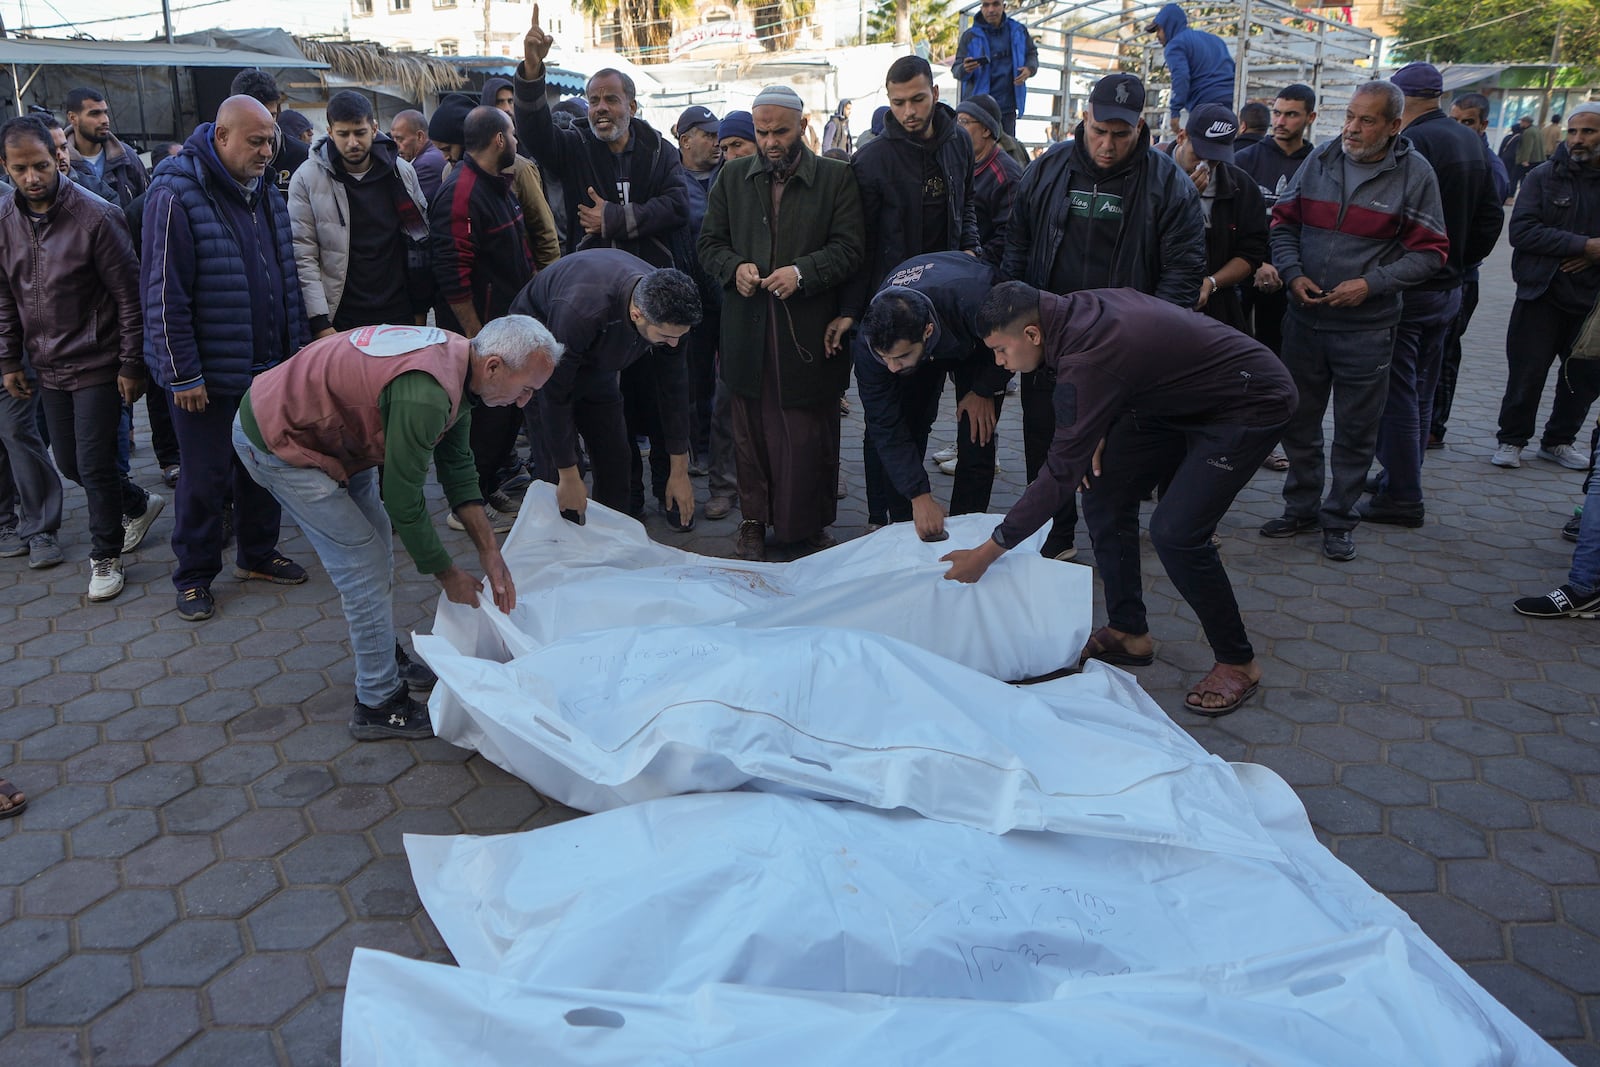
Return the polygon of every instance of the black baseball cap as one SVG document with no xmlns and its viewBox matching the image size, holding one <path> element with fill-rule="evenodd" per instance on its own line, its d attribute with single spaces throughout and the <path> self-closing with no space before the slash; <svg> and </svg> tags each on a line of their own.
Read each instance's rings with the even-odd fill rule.
<svg viewBox="0 0 1600 1067">
<path fill-rule="evenodd" d="M 1089 96 L 1089 108 L 1092 118 L 1098 122 L 1121 121 L 1136 127 L 1141 120 L 1145 101 L 1145 89 L 1140 79 L 1132 74 L 1119 73 L 1106 76 L 1096 83 Z"/>
<path fill-rule="evenodd" d="M 680 137 L 690 129 L 698 128 L 717 136 L 720 122 L 711 110 L 701 105 L 691 105 L 681 113 L 674 127 L 674 133 Z"/>
<path fill-rule="evenodd" d="M 1238 119 L 1228 107 L 1218 104 L 1207 104 L 1194 109 L 1191 113 L 1185 128 L 1190 145 L 1197 156 L 1202 159 L 1217 162 L 1234 162 L 1233 146 L 1238 130 Z"/>
</svg>

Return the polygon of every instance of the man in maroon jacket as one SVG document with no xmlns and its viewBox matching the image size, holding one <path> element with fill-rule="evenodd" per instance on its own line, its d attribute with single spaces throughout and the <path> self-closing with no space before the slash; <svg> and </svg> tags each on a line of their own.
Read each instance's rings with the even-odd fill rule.
<svg viewBox="0 0 1600 1067">
<path fill-rule="evenodd" d="M 978 324 L 999 365 L 1018 373 L 1041 372 L 1051 380 L 1056 426 L 1046 463 L 986 543 L 944 556 L 952 565 L 945 578 L 974 583 L 1000 555 L 1043 527 L 1080 484 L 1084 487 L 1083 509 L 1105 591 L 1109 624 L 1093 633 L 1081 656 L 1120 665 L 1146 665 L 1155 658 L 1141 593 L 1139 504 L 1158 483 L 1170 482 L 1150 520 L 1149 537 L 1175 586 L 1195 611 L 1217 658 L 1213 670 L 1187 695 L 1186 710 L 1211 717 L 1230 713 L 1254 692 L 1261 676 L 1227 575 L 1211 537 L 1235 497 L 1270 451 L 1297 404 L 1297 392 L 1283 363 L 1261 344 L 1221 323 L 1132 289 L 1082 290 L 1063 297 L 1041 292 L 1021 282 L 1006 282 L 989 291 Z"/>
</svg>

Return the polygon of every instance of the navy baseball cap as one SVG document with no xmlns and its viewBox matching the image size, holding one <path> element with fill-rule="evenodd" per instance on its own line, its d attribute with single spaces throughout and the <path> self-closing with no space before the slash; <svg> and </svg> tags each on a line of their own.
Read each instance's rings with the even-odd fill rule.
<svg viewBox="0 0 1600 1067">
<path fill-rule="evenodd" d="M 711 110 L 701 105 L 691 105 L 681 113 L 674 127 L 675 134 L 681 136 L 692 128 L 698 128 L 717 136 L 720 122 Z"/>
<path fill-rule="evenodd" d="M 1228 107 L 1218 104 L 1206 104 L 1192 110 L 1185 128 L 1190 145 L 1199 158 L 1210 161 L 1223 162 L 1234 162 L 1233 144 L 1238 131 L 1238 119 Z"/>
<path fill-rule="evenodd" d="M 1119 73 L 1106 76 L 1096 83 L 1089 96 L 1089 110 L 1093 119 L 1098 122 L 1123 121 L 1135 127 L 1140 123 L 1145 102 L 1145 89 L 1140 79 L 1132 74 Z"/>
</svg>

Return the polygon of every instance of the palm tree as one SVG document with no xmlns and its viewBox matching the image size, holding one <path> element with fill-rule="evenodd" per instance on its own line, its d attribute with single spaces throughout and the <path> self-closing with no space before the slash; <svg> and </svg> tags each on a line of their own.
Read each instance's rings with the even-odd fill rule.
<svg viewBox="0 0 1600 1067">
<path fill-rule="evenodd" d="M 764 48 L 769 51 L 779 51 L 793 47 L 802 26 L 814 9 L 814 0 L 758 0 L 753 6 L 753 19 L 755 31 Z"/>
<path fill-rule="evenodd" d="M 579 10 L 595 22 L 612 22 L 620 52 L 641 63 L 663 63 L 668 59 L 667 45 L 673 29 L 673 16 L 693 11 L 694 0 L 579 0 Z"/>
</svg>

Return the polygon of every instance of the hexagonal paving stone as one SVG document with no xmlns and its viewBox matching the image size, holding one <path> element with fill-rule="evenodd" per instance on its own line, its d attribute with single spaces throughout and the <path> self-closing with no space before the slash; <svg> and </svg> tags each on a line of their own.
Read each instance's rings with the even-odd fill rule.
<svg viewBox="0 0 1600 1067">
<path fill-rule="evenodd" d="M 290 882 L 303 885 L 310 884 L 340 885 L 373 859 L 372 850 L 363 836 L 354 833 L 342 834 L 323 833 L 313 835 L 283 855 L 279 863 Z"/>
<path fill-rule="evenodd" d="M 192 991 L 169 989 L 144 989 L 100 1017 L 89 1029 L 89 1040 L 97 1067 L 139 1067 L 162 1062 L 164 1057 L 183 1044 L 201 1027 L 198 994 Z"/>
<path fill-rule="evenodd" d="M 146 758 L 142 745 L 129 742 L 113 742 L 95 745 L 76 756 L 66 764 L 66 777 L 70 781 L 110 783 L 146 763 Z"/>
<path fill-rule="evenodd" d="M 1488 829 L 1503 829 L 1533 826 L 1533 819 L 1527 804 L 1518 798 L 1492 786 L 1474 782 L 1441 784 L 1435 791 L 1439 806 L 1457 814 L 1473 824 Z"/>
<path fill-rule="evenodd" d="M 456 802 L 476 785 L 476 781 L 463 766 L 452 764 L 425 763 L 408 770 L 393 783 L 393 792 L 407 807 L 446 807 Z M 1220 722 L 1229 723 L 1251 709 L 1246 708 Z"/>
<path fill-rule="evenodd" d="M 236 740 L 263 741 L 275 741 L 304 725 L 304 719 L 294 708 L 280 706 L 254 708 L 232 718 L 228 726 L 230 735 Z"/>
<path fill-rule="evenodd" d="M 420 909 L 420 902 L 410 875 L 409 866 L 400 858 L 377 860 L 348 883 L 347 892 L 357 914 L 364 918 L 410 917 Z"/>
<path fill-rule="evenodd" d="M 283 808 L 255 810 L 242 816 L 222 831 L 219 837 L 224 855 L 230 858 L 263 857 L 269 858 L 276 856 L 306 835 L 307 827 L 304 818 L 299 811 Z"/>
<path fill-rule="evenodd" d="M 169 833 L 214 832 L 248 810 L 248 804 L 241 790 L 235 787 L 215 786 L 200 786 L 163 807 L 162 816 Z"/>
<path fill-rule="evenodd" d="M 39 973 L 66 956 L 70 949 L 70 926 L 65 920 L 13 919 L 5 923 L 6 951 L 0 954 L 0 987 L 19 988 Z"/>
<path fill-rule="evenodd" d="M 220 1025 L 245 1025 L 260 1026 L 272 1024 L 316 993 L 316 985 L 306 958 L 301 954 L 255 954 L 246 958 L 225 974 L 211 982 L 207 991 L 213 1021 Z"/>
<path fill-rule="evenodd" d="M 1544 885 L 1513 869 L 1490 860 L 1461 860 L 1445 863 L 1445 888 L 1450 895 L 1466 902 L 1502 922 L 1528 921 L 1533 922 L 1554 920 L 1555 916 L 1550 890 Z"/>
<path fill-rule="evenodd" d="M 256 705 L 250 694 L 235 690 L 221 690 L 203 693 L 182 704 L 183 719 L 188 723 L 228 723 L 246 713 Z"/>
<path fill-rule="evenodd" d="M 84 1055 L 80 1049 L 79 1034 L 74 1030 L 27 1030 L 14 1033 L 0 1041 L 0 1060 L 9 1063 L 44 1064 L 67 1064 L 84 1062 Z"/>
<path fill-rule="evenodd" d="M 1465 755 L 1451 748 L 1428 741 L 1400 742 L 1389 745 L 1387 751 L 1387 762 L 1433 782 L 1445 782 L 1471 778 L 1474 774 L 1473 761 Z"/>
<path fill-rule="evenodd" d="M 354 949 L 360 947 L 378 950 L 416 959 L 425 958 L 429 953 L 410 923 L 400 920 L 372 920 L 349 923 L 315 951 L 313 955 L 327 985 L 342 988 L 346 983 Z"/>
<path fill-rule="evenodd" d="M 386 790 L 371 786 L 351 786 L 339 788 L 312 803 L 307 811 L 319 832 L 360 830 L 369 827 L 394 810 L 393 802 Z"/>
<path fill-rule="evenodd" d="M 1498 858 L 1549 884 L 1566 885 L 1595 884 L 1600 878 L 1594 855 L 1541 831 L 1500 832 L 1496 837 L 1496 853 Z"/>
<path fill-rule="evenodd" d="M 22 742 L 23 757 L 29 761 L 48 762 L 65 760 L 92 747 L 100 740 L 97 727 L 86 724 L 62 724 L 34 733 Z"/>
<path fill-rule="evenodd" d="M 1466 965 L 1469 975 L 1541 1036 L 1548 1040 L 1583 1036 L 1583 1024 L 1573 997 L 1543 978 L 1519 966 L 1501 963 L 1481 963 Z"/>
<path fill-rule="evenodd" d="M 1438 946 L 1456 961 L 1502 959 L 1505 951 L 1499 924 L 1481 913 L 1441 894 L 1398 894 L 1394 899 Z"/>
<path fill-rule="evenodd" d="M 1370 836 L 1342 840 L 1335 851 L 1339 858 L 1364 878 L 1376 889 L 1384 893 L 1433 892 L 1438 886 L 1437 870 L 1432 860 L 1392 838 Z"/>
<path fill-rule="evenodd" d="M 24 1022 L 30 1026 L 78 1026 L 88 1022 L 132 991 L 134 985 L 131 961 L 125 954 L 79 953 L 72 956 L 31 981 L 24 991 Z"/>
<path fill-rule="evenodd" d="M 76 922 L 79 947 L 89 949 L 132 949 L 150 939 L 177 918 L 177 906 L 172 891 L 164 889 L 128 889 L 118 893 L 81 915 Z"/>
<path fill-rule="evenodd" d="M 1383 814 L 1381 808 L 1366 798 L 1340 787 L 1304 787 L 1297 792 L 1314 826 L 1334 835 L 1364 834 L 1379 833 L 1383 828 Z"/>
<path fill-rule="evenodd" d="M 323 766 L 301 764 L 282 767 L 270 772 L 249 786 L 249 791 L 256 804 L 263 807 L 276 806 L 304 807 L 307 802 L 330 791 L 335 785 L 331 772 Z"/>
<path fill-rule="evenodd" d="M 214 862 L 217 857 L 214 844 L 209 837 L 193 836 L 164 836 L 129 854 L 122 862 L 123 879 L 129 886 L 167 886 L 177 884 Z"/>
<path fill-rule="evenodd" d="M 178 724 L 179 717 L 175 708 L 163 705 L 151 706 L 146 704 L 118 716 L 104 726 L 106 740 L 117 741 L 144 741 L 160 734 Z"/>
<path fill-rule="evenodd" d="M 221 1063 L 231 1067 L 275 1067 L 279 1062 L 270 1030 L 208 1030 L 197 1035 L 193 1040 L 164 1062 L 164 1067 L 215 1067 Z"/>
<path fill-rule="evenodd" d="M 221 861 L 182 885 L 186 916 L 211 916 L 240 917 L 280 888 L 278 876 L 269 862 L 261 860 L 235 861 Z"/>
<path fill-rule="evenodd" d="M 1255 761 L 1271 769 L 1292 786 L 1303 786 L 1332 784 L 1334 777 L 1334 766 L 1325 758 L 1292 746 L 1262 746 L 1254 753 Z M 479 832 L 479 828 L 469 820 L 469 832 Z"/>
<path fill-rule="evenodd" d="M 334 761 L 357 743 L 350 735 L 346 723 L 341 722 L 316 724 L 302 727 L 280 741 L 280 749 L 287 760 L 326 763 Z"/>
<path fill-rule="evenodd" d="M 310 949 L 349 919 L 345 904 L 335 889 L 290 888 L 281 892 L 254 910 L 247 918 L 255 948 L 264 951 Z"/>
<path fill-rule="evenodd" d="M 138 953 L 143 983 L 153 986 L 199 987 L 243 955 L 244 949 L 236 921 L 221 919 L 189 919 L 175 923 Z"/>
<path fill-rule="evenodd" d="M 279 1034 L 290 1062 L 296 1064 L 337 1066 L 340 1062 L 340 1043 L 343 997 L 342 992 L 330 991 L 319 995 L 305 1005 L 279 1028 Z"/>
<path fill-rule="evenodd" d="M 118 880 L 114 866 L 106 861 L 72 860 L 55 866 L 25 884 L 23 888 L 23 910 L 25 914 L 42 915 L 73 916 L 118 888 Z"/>
<path fill-rule="evenodd" d="M 187 763 L 170 762 L 149 764 L 140 768 L 118 781 L 114 787 L 119 806 L 159 808 L 195 787 L 196 779 L 193 768 Z"/>
<path fill-rule="evenodd" d="M 415 834 L 430 836 L 453 836 L 466 832 L 461 821 L 450 809 L 401 809 L 371 829 L 370 836 L 382 855 L 404 856 L 404 835 Z"/>
<path fill-rule="evenodd" d="M 94 691 L 61 705 L 60 716 L 63 722 L 74 723 L 97 723 L 106 721 L 132 708 L 133 700 L 129 693 L 114 691 Z"/>
<path fill-rule="evenodd" d="M 341 783 L 348 785 L 385 785 L 416 765 L 416 759 L 404 745 L 364 744 L 349 750 L 334 761 L 334 770 Z"/>
<path fill-rule="evenodd" d="M 1342 767 L 1339 780 L 1341 784 L 1385 806 L 1405 806 L 1426 804 L 1431 800 L 1428 782 L 1399 768 L 1373 763 L 1360 763 Z"/>
<path fill-rule="evenodd" d="M 154 760 L 194 763 L 215 751 L 227 743 L 227 735 L 222 727 L 214 724 L 180 726 L 161 735 L 150 742 L 149 749 Z"/>
<path fill-rule="evenodd" d="M 1487 758 L 1482 761 L 1482 777 L 1487 782 L 1529 800 L 1566 800 L 1572 796 L 1572 788 L 1569 776 L 1546 763 L 1523 757 L 1504 756 Z"/>
<path fill-rule="evenodd" d="M 125 855 L 155 837 L 160 830 L 155 815 L 152 811 L 133 809 L 114 809 L 97 816 L 78 826 L 70 835 L 75 856 L 85 858 L 107 858 Z"/>
<path fill-rule="evenodd" d="M 1484 833 L 1471 825 L 1445 812 L 1430 808 L 1419 807 L 1393 811 L 1390 815 L 1390 833 L 1431 856 L 1443 859 L 1478 858 L 1488 855 L 1488 850 Z"/>
<path fill-rule="evenodd" d="M 1564 926 L 1553 925 L 1522 925 L 1511 930 L 1512 947 L 1517 961 L 1553 980 L 1565 988 L 1582 995 L 1600 995 L 1600 938 Z"/>
<path fill-rule="evenodd" d="M 75 783 L 56 787 L 40 793 L 34 790 L 37 802 L 31 802 L 28 811 L 28 825 L 30 830 L 62 830 L 69 829 L 106 810 L 109 806 L 106 786 L 99 784 Z"/>
</svg>

